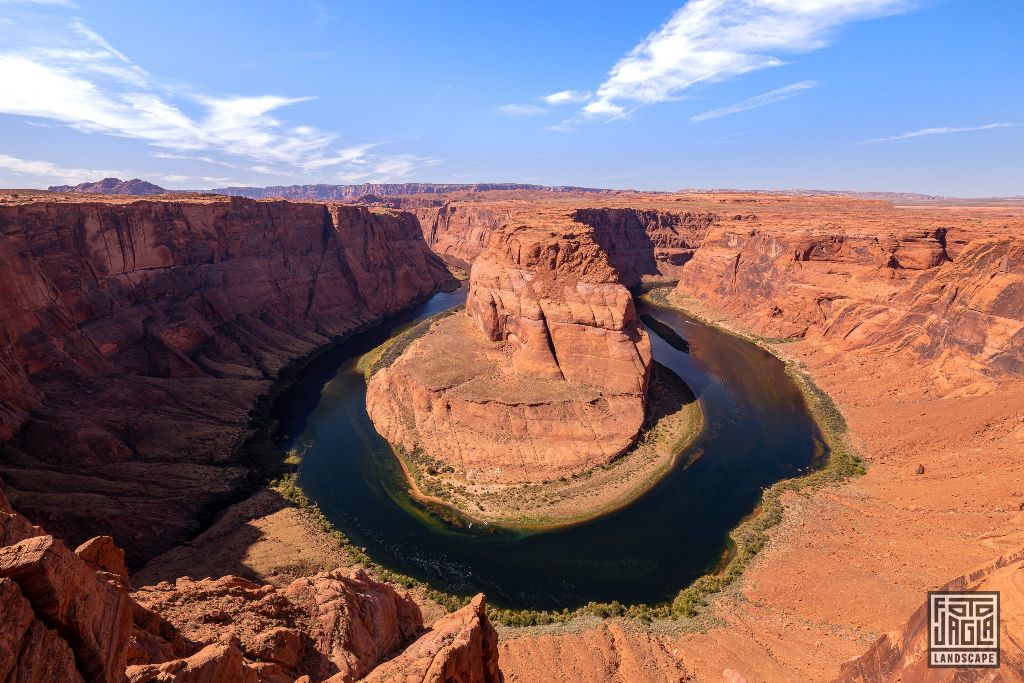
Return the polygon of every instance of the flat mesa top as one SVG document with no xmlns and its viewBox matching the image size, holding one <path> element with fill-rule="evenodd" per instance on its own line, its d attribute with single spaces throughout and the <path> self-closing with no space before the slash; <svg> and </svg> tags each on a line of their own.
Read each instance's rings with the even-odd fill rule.
<svg viewBox="0 0 1024 683">
<path fill-rule="evenodd" d="M 636 191 L 568 192 L 557 193 L 523 190 L 491 190 L 442 194 L 398 195 L 387 197 L 386 207 L 393 210 L 406 210 L 421 215 L 447 206 L 455 210 L 479 208 L 534 227 L 562 229 L 573 224 L 572 216 L 577 210 L 598 209 L 649 210 L 679 214 L 713 214 L 720 220 L 735 224 L 737 230 L 757 229 L 763 225 L 808 231 L 840 232 L 882 236 L 906 230 L 925 231 L 969 223 L 973 233 L 981 236 L 1016 235 L 1024 228 L 1024 198 L 960 199 L 937 198 L 925 201 L 918 198 L 902 199 L 897 195 L 883 199 L 835 194 L 736 191 L 642 192 Z M 270 203 L 288 202 L 299 203 L 368 205 L 361 197 L 347 203 L 338 200 L 269 198 L 254 200 L 201 192 L 173 192 L 147 196 L 59 192 L 31 189 L 0 189 L 0 207 L 40 203 L 128 205 L 143 202 L 182 202 L 196 204 L 214 204 L 235 201 Z"/>
</svg>

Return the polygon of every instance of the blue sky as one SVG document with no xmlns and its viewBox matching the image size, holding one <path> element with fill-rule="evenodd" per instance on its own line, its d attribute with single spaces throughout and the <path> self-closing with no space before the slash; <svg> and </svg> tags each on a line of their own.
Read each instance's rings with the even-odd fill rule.
<svg viewBox="0 0 1024 683">
<path fill-rule="evenodd" d="M 1024 3 L 1019 0 L 725 0 L 517 3 L 477 2 L 180 1 L 172 3 L 69 0 L 0 0 L 0 187 L 38 187 L 111 175 L 145 178 L 170 188 L 307 183 L 504 181 L 646 189 L 715 188 L 892 190 L 965 196 L 1024 195 Z"/>
</svg>

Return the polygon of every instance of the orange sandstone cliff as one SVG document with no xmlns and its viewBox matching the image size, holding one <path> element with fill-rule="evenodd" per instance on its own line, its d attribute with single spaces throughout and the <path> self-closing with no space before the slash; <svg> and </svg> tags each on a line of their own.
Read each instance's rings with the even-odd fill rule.
<svg viewBox="0 0 1024 683">
<path fill-rule="evenodd" d="M 247 490 L 251 464 L 236 454 L 248 431 L 249 411 L 283 366 L 335 338 L 364 327 L 436 291 L 449 274 L 424 243 L 416 218 L 406 213 L 373 213 L 365 208 L 204 196 L 135 200 L 41 194 L 6 197 L 0 206 L 0 439 L 4 444 L 0 475 L 18 509 L 74 543 L 104 532 L 127 548 L 130 563 L 137 563 L 186 540 L 210 513 Z"/>
<path fill-rule="evenodd" d="M 712 231 L 683 273 L 675 294 L 684 306 L 690 301 L 739 320 L 754 333 L 773 338 L 806 338 L 834 351 L 897 352 L 925 367 L 939 396 L 990 391 L 996 378 L 1024 376 L 1024 240 L 1011 234 L 972 240 L 951 260 L 946 248 L 946 228 L 905 229 L 867 235 L 841 226 L 828 231 L 789 231 L 775 226 L 750 230 L 722 229 Z"/>
<path fill-rule="evenodd" d="M 397 361 L 373 375 L 366 398 L 370 415 L 382 436 L 408 450 L 417 449 L 477 480 L 541 480 L 577 472 L 612 460 L 631 444 L 642 424 L 651 360 L 650 342 L 637 318 L 631 297 L 594 239 L 592 228 L 570 222 L 558 229 L 515 226 L 493 234 L 488 249 L 474 261 L 465 313 L 440 320 L 424 337 L 413 342 Z"/>
</svg>

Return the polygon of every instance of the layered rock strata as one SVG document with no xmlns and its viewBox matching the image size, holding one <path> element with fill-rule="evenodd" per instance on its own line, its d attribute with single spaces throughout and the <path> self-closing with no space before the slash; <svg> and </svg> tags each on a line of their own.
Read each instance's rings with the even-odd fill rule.
<svg viewBox="0 0 1024 683">
<path fill-rule="evenodd" d="M 811 338 L 835 351 L 897 352 L 929 367 L 939 390 L 949 395 L 989 390 L 992 380 L 1024 375 L 1024 242 L 1011 236 L 974 239 L 952 259 L 946 250 L 946 229 L 899 232 L 884 237 L 846 232 L 792 232 L 776 229 L 745 231 L 721 229 L 712 231 L 684 271 L 675 296 L 685 305 L 694 300 L 736 319 L 758 334 L 774 338 Z"/>
<path fill-rule="evenodd" d="M 571 223 L 558 230 L 520 226 L 495 233 L 487 250 L 473 264 L 465 313 L 442 319 L 423 337 L 413 342 L 396 362 L 374 374 L 367 391 L 367 408 L 380 434 L 408 451 L 418 450 L 472 479 L 483 481 L 538 481 L 573 473 L 611 461 L 629 446 L 642 426 L 651 359 L 650 342 L 636 315 L 632 299 L 587 226 Z"/>
<path fill-rule="evenodd" d="M 534 225 L 560 225 L 569 220 L 591 226 L 596 241 L 607 255 L 610 263 L 618 272 L 621 282 L 629 287 L 651 282 L 673 282 L 679 279 L 682 267 L 692 257 L 711 227 L 721 221 L 719 214 L 709 210 L 675 211 L 661 209 L 596 207 L 574 209 L 570 206 L 549 211 L 514 201 L 471 201 L 454 199 L 445 201 L 439 206 L 419 206 L 409 209 L 419 217 L 426 241 L 436 253 L 456 263 L 467 264 L 475 260 L 485 249 L 492 234 L 507 225 L 525 222 Z M 404 198 L 403 208 L 412 201 Z"/>
<path fill-rule="evenodd" d="M 680 279 L 684 267 L 702 244 L 712 226 L 720 221 L 718 214 L 710 211 L 679 212 L 636 208 L 590 208 L 577 210 L 573 215 L 575 220 L 593 227 L 596 240 L 607 254 L 611 265 L 616 268 L 623 283 L 630 287 L 650 282 L 672 282 Z"/>
<path fill-rule="evenodd" d="M 0 471 L 18 508 L 76 543 L 102 531 L 127 548 L 130 563 L 137 563 L 185 540 L 198 529 L 198 519 L 244 488 L 250 470 L 235 452 L 247 433 L 248 411 L 284 365 L 335 338 L 366 326 L 435 291 L 449 277 L 444 266 L 427 248 L 414 215 L 371 211 L 364 208 L 209 197 L 137 201 L 44 195 L 0 202 L 0 392 L 0 440 L 5 442 Z"/>
</svg>

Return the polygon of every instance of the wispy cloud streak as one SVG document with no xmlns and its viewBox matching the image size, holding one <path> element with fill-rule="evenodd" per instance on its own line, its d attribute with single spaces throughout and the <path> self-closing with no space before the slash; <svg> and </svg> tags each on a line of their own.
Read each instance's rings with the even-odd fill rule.
<svg viewBox="0 0 1024 683">
<path fill-rule="evenodd" d="M 76 168 L 68 168 L 46 161 L 24 159 L 0 153 L 0 171 L 6 171 L 22 176 L 29 176 L 59 183 L 78 183 L 105 177 L 118 175 L 118 171 Z"/>
<path fill-rule="evenodd" d="M 540 106 L 529 104 L 505 104 L 496 108 L 502 113 L 510 116 L 527 117 L 536 116 L 546 114 L 549 110 Z"/>
<path fill-rule="evenodd" d="M 927 128 L 891 136 L 864 140 L 857 143 L 859 145 L 864 145 L 917 138 L 921 137 L 962 133 L 997 129 L 1023 127 L 1022 123 L 1003 122 L 965 127 L 952 127 L 948 126 Z"/>
<path fill-rule="evenodd" d="M 605 80 L 575 117 L 565 123 L 588 118 L 614 118 L 628 115 L 637 107 L 676 99 L 685 90 L 698 84 L 722 81 L 742 74 L 785 64 L 780 55 L 805 53 L 825 47 L 840 28 L 850 23 L 898 13 L 911 7 L 909 0 L 689 0 L 663 25 L 649 35 L 614 65 Z"/>
<path fill-rule="evenodd" d="M 734 104 L 708 111 L 691 117 L 691 124 L 723 117 L 758 108 L 795 97 L 804 91 L 820 85 L 815 81 L 803 81 L 778 88 L 774 90 L 741 101 Z"/>
</svg>

